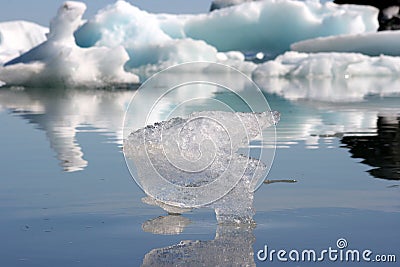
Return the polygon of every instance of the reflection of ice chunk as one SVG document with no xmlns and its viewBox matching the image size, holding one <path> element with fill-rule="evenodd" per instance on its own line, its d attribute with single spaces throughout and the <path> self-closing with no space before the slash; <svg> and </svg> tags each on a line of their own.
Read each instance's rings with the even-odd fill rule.
<svg viewBox="0 0 400 267">
<path fill-rule="evenodd" d="M 51 21 L 50 30 L 47 41 L 29 51 L 19 57 L 8 62 L 4 68 L 0 70 L 0 79 L 8 84 L 23 85 L 64 84 L 71 86 L 100 86 L 110 83 L 115 83 L 138 82 L 137 76 L 124 71 L 123 66 L 129 58 L 124 48 L 120 46 L 116 46 L 112 48 L 101 47 L 89 48 L 86 49 L 76 46 L 73 33 L 79 26 L 82 22 L 82 16 L 86 8 L 85 4 L 78 2 L 74 2 L 70 1 L 65 3 L 59 10 L 57 16 Z"/>
<path fill-rule="evenodd" d="M 382 54 L 394 56 L 400 56 L 400 47 L 397 42 L 400 38 L 400 31 L 380 31 L 382 32 L 377 32 L 358 34 L 323 37 L 298 42 L 291 45 L 291 49 L 295 51 L 304 52 L 354 52 L 361 53 L 372 56 L 378 56 Z"/>
<path fill-rule="evenodd" d="M 242 225 L 238 227 L 237 225 L 218 225 L 214 240 L 204 241 L 199 240 L 197 241 L 181 241 L 179 244 L 163 248 L 154 249 L 145 255 L 142 266 L 255 266 L 253 246 L 255 239 L 253 232 L 254 225 Z"/>
<path fill-rule="evenodd" d="M 46 34 L 48 31 L 48 29 L 39 25 L 30 22 L 24 21 L 11 21 L 9 22 L 4 22 L 0 23 L 0 65 L 14 58 L 36 46 L 46 40 Z"/>
<path fill-rule="evenodd" d="M 253 214 L 252 203 L 254 190 L 259 180 L 265 177 L 267 167 L 259 161 L 239 154 L 237 149 L 247 146 L 251 140 L 262 134 L 262 129 L 278 123 L 279 113 L 275 112 L 253 113 L 233 113 L 216 111 L 192 113 L 187 119 L 176 118 L 141 129 L 131 134 L 124 143 L 124 151 L 127 158 L 133 160 L 134 176 L 146 193 L 160 202 L 182 208 L 189 208 L 207 205 L 216 209 L 218 222 L 231 221 L 246 222 L 251 220 Z"/>
<path fill-rule="evenodd" d="M 144 223 L 143 222 L 142 228 L 145 232 L 149 232 L 154 234 L 171 235 L 179 234 L 183 232 L 184 228 L 190 224 L 191 222 L 188 218 L 178 215 L 170 215 L 166 216 L 160 216 L 151 220 L 149 220 Z"/>
</svg>

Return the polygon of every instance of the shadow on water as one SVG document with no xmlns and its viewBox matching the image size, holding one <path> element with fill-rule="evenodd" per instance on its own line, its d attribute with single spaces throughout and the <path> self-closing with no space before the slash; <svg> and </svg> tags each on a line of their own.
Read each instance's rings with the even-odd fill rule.
<svg viewBox="0 0 400 267">
<path fill-rule="evenodd" d="M 377 121 L 377 134 L 373 136 L 346 136 L 341 139 L 341 143 L 347 148 L 348 148 L 353 158 L 358 158 L 363 159 L 362 163 L 366 164 L 374 168 L 368 171 L 372 175 L 377 178 L 392 180 L 400 180 L 400 116 L 385 116 L 379 115 Z"/>
</svg>

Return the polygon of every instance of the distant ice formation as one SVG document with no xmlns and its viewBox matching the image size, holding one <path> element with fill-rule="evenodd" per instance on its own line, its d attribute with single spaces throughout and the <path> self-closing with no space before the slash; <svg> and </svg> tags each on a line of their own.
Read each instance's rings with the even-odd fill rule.
<svg viewBox="0 0 400 267">
<path fill-rule="evenodd" d="M 8 22 L 0 22 L 0 66 L 6 62 L 14 58 L 19 56 L 23 53 L 26 52 L 46 40 L 46 33 L 48 33 L 48 29 L 37 24 L 25 21 L 12 21 Z"/>
<path fill-rule="evenodd" d="M 400 56 L 400 48 L 399 44 L 400 35 L 400 31 L 385 31 L 381 32 L 363 33 L 357 34 L 322 37 L 301 41 L 291 45 L 291 50 L 310 53 L 329 52 L 342 52 L 346 53 L 348 52 L 361 53 L 372 56 L 388 55 L 393 56 Z"/>
<path fill-rule="evenodd" d="M 347 78 L 361 76 L 375 77 L 384 76 L 397 76 L 400 71 L 400 57 L 384 56 L 371 57 L 357 53 L 310 53 L 286 52 L 284 55 L 278 56 L 275 60 L 266 62 L 259 65 L 253 73 L 253 77 L 267 76 L 272 77 L 306 78 L 339 77 Z"/>
<path fill-rule="evenodd" d="M 360 101 L 369 95 L 387 96 L 400 94 L 400 82 L 398 78 L 400 71 L 400 57 L 383 56 L 375 57 L 370 57 L 362 54 L 352 53 L 320 53 L 312 54 L 293 52 L 288 52 L 272 60 L 259 65 L 253 73 L 253 78 L 258 85 L 264 90 L 270 93 L 275 93 L 291 100 L 306 99 L 325 101 L 347 102 L 352 101 Z"/>
<path fill-rule="evenodd" d="M 176 40 L 175 47 L 181 39 L 187 39 L 202 40 L 219 51 L 224 52 L 238 50 L 243 52 L 250 51 L 256 52 L 260 51 L 275 55 L 288 50 L 291 43 L 313 37 L 374 31 L 378 28 L 376 18 L 378 10 L 372 7 L 350 6 L 339 6 L 332 3 L 321 4 L 317 1 L 266 0 L 264 1 L 248 2 L 226 9 L 221 9 L 207 14 L 189 15 L 152 14 L 141 10 L 122 0 L 98 12 L 96 16 L 88 21 L 76 34 L 77 43 L 83 46 L 104 45 L 123 45 L 131 56 L 130 68 L 152 62 L 135 59 L 137 54 L 141 59 L 149 53 L 143 53 L 143 44 L 150 46 L 157 46 L 152 48 L 155 54 L 159 54 L 156 48 L 165 52 L 164 46 L 172 39 Z M 194 43 L 191 50 L 185 49 L 181 54 L 196 54 L 196 57 L 207 55 L 197 52 L 199 44 Z M 157 58 L 162 61 L 180 56 L 173 52 Z"/>
<path fill-rule="evenodd" d="M 169 212 L 173 210 L 168 206 L 180 208 L 192 208 L 206 206 L 214 208 L 216 212 L 218 222 L 251 222 L 253 214 L 253 194 L 259 180 L 264 178 L 268 167 L 261 162 L 238 153 L 239 148 L 248 146 L 250 141 L 262 135 L 262 129 L 276 124 L 279 120 L 279 113 L 275 112 L 253 113 L 236 113 L 217 111 L 193 113 L 186 119 L 176 118 L 137 130 L 130 135 L 124 142 L 124 152 L 127 159 L 132 160 L 132 164 L 128 164 L 134 172 L 133 176 L 144 191 Z"/>
<path fill-rule="evenodd" d="M 375 31 L 378 26 L 376 21 L 377 11 L 374 7 L 350 6 L 339 6 L 329 2 L 322 4 L 318 1 L 264 0 L 265 1 L 248 2 L 229 8 L 222 9 L 209 13 L 192 15 L 151 14 L 123 1 L 119 1 L 102 9 L 92 18 L 86 22 L 81 19 L 86 7 L 83 3 L 70 1 L 61 6 L 56 17 L 50 22 L 50 32 L 46 41 L 28 52 L 7 62 L 4 67 L 0 67 L 0 80 L 10 85 L 45 86 L 50 85 L 83 86 L 93 87 L 116 83 L 133 83 L 142 82 L 156 72 L 172 65 L 192 61 L 202 61 L 219 62 L 233 66 L 250 74 L 256 66 L 252 63 L 246 62 L 243 53 L 263 53 L 268 58 L 289 50 L 291 43 L 310 38 L 342 34 L 354 34 Z M 9 50 L 1 52 L 1 58 L 8 58 Z M 18 37 L 28 33 L 17 32 Z"/>
</svg>

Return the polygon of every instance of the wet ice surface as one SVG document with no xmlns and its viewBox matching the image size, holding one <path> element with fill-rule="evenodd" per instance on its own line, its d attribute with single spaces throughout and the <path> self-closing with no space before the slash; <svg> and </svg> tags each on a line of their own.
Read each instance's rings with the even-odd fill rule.
<svg viewBox="0 0 400 267">
<path fill-rule="evenodd" d="M 281 111 L 281 120 L 277 126 L 278 146 L 276 157 L 268 179 L 297 179 L 297 184 L 276 183 L 262 186 L 254 195 L 255 223 L 252 227 L 236 227 L 224 224 L 217 225 L 213 209 L 198 209 L 171 217 L 158 206 L 150 205 L 152 201 L 142 201 L 145 195 L 130 177 L 121 152 L 123 106 L 130 101 L 130 92 L 70 90 L 72 91 L 23 90 L 6 88 L 0 91 L 0 123 L 4 126 L 0 132 L 0 236 L 8 242 L 0 242 L 0 266 L 137 266 L 142 264 L 167 262 L 176 265 L 203 262 L 207 265 L 216 265 L 210 255 L 215 255 L 217 263 L 261 264 L 253 255 L 266 244 L 272 249 L 326 249 L 334 246 L 338 237 L 346 237 L 350 248 L 370 249 L 377 253 L 397 253 L 399 245 L 400 180 L 387 180 L 394 164 L 399 162 L 396 150 L 386 153 L 382 148 L 395 148 L 398 144 L 399 97 L 385 98 L 370 96 L 360 103 L 332 103 L 305 100 L 291 101 L 267 94 L 272 109 Z M 390 158 L 378 156 L 382 161 L 364 151 L 379 151 Z M 215 93 L 214 97 L 231 101 L 231 95 Z M 312 263 L 286 263 L 287 266 L 312 266 Z M 337 263 L 324 262 L 322 266 L 337 266 Z M 81 152 L 73 155 L 66 153 L 74 149 Z M 357 263 L 348 263 L 349 266 L 361 266 Z M 383 263 L 378 266 L 396 266 Z M 72 168 L 76 163 L 80 168 Z"/>
<path fill-rule="evenodd" d="M 265 179 L 269 167 L 257 159 L 247 157 L 239 152 L 240 148 L 246 147 L 257 137 L 262 139 L 262 129 L 276 125 L 279 120 L 279 112 L 248 113 L 213 111 L 191 113 L 186 119 L 177 117 L 169 120 L 151 125 L 133 132 L 124 143 L 124 151 L 129 167 L 134 169 L 132 173 L 135 179 L 147 194 L 159 202 L 164 202 L 164 209 L 171 212 L 172 206 L 186 208 L 208 206 L 216 209 L 218 223 L 234 222 L 243 223 L 252 221 L 253 212 L 253 193 L 261 179 Z"/>
</svg>

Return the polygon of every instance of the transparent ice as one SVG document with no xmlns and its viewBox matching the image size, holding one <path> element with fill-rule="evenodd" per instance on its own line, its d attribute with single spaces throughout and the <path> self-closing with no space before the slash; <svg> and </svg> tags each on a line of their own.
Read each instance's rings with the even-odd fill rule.
<svg viewBox="0 0 400 267">
<path fill-rule="evenodd" d="M 260 161 L 238 152 L 240 148 L 248 147 L 250 141 L 262 136 L 262 129 L 276 124 L 279 120 L 279 112 L 247 113 L 212 111 L 191 113 L 187 118 L 175 118 L 140 129 L 132 133 L 124 142 L 124 151 L 128 161 L 133 160 L 135 179 L 147 194 L 155 199 L 155 204 L 170 212 L 177 213 L 176 208 L 184 209 L 205 206 L 215 209 L 218 221 L 250 222 L 254 213 L 252 205 L 253 199 L 253 193 L 259 180 L 264 178 L 268 167 Z"/>
</svg>

